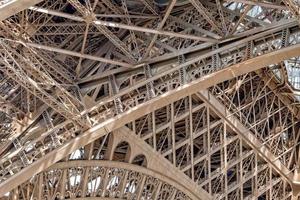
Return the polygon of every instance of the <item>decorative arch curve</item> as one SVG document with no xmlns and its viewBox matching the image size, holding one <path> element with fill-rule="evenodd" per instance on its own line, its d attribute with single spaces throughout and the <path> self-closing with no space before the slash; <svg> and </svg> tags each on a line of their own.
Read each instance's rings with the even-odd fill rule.
<svg viewBox="0 0 300 200">
<path fill-rule="evenodd" d="M 113 159 L 114 161 L 127 162 L 129 161 L 131 153 L 131 147 L 129 143 L 130 142 L 124 141 L 122 141 L 118 143 L 114 149 L 113 155 Z"/>
<path fill-rule="evenodd" d="M 21 185 L 14 191 L 17 191 L 18 199 L 24 200 L 35 199 L 54 199 L 55 197 L 59 198 L 103 200 L 116 199 L 160 199 L 167 194 L 173 199 L 180 200 L 199 199 L 194 192 L 179 181 L 169 178 L 164 175 L 137 165 L 113 161 L 97 160 L 73 160 L 75 161 L 62 162 L 55 164 L 46 171 L 39 174 L 32 179 Z M 11 193 L 11 195 L 17 195 L 12 193 Z"/>
<path fill-rule="evenodd" d="M 147 167 L 147 159 L 145 155 L 141 154 L 140 154 L 138 155 L 137 155 L 133 158 L 131 163 L 137 165 L 144 167 L 148 168 Z"/>
</svg>

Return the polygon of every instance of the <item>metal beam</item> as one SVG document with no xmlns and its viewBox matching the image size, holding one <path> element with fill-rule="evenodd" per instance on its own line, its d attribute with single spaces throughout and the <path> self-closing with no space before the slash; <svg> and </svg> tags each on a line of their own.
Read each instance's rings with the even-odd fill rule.
<svg viewBox="0 0 300 200">
<path fill-rule="evenodd" d="M 8 1 L 4 1 L 4 3 L 3 4 L 0 0 L 0 21 L 4 20 L 9 17 L 19 12 L 43 1 L 44 0 L 10 0 Z"/>
<path fill-rule="evenodd" d="M 287 8 L 285 6 L 279 5 L 268 3 L 256 1 L 250 0 L 226 0 L 224 1 L 231 3 L 229 2 L 243 3 L 248 5 L 259 6 L 267 8 L 282 10 L 287 10 Z"/>
<path fill-rule="evenodd" d="M 90 55 L 82 53 L 72 51 L 65 49 L 54 47 L 48 45 L 44 45 L 33 43 L 26 43 L 26 45 L 37 49 L 41 49 L 49 51 L 51 51 L 64 54 L 66 55 L 78 57 L 92 60 L 102 62 L 111 64 L 128 68 L 132 67 L 133 65 L 126 63 L 117 61 L 110 59 L 105 58 L 97 56 Z"/>
<path fill-rule="evenodd" d="M 218 41 L 217 40 L 209 37 L 204 37 L 179 33 L 171 32 L 169 31 L 157 30 L 149 28 L 131 25 L 123 24 L 121 23 L 111 22 L 95 19 L 97 20 L 93 20 L 94 25 L 96 26 L 98 25 L 108 27 L 118 28 L 135 31 L 154 34 L 161 35 L 163 35 L 171 37 L 177 37 L 187 39 L 197 40 L 202 41 L 214 43 Z M 80 22 L 82 22 L 86 20 L 84 18 L 65 13 L 55 11 L 47 9 L 36 7 L 30 7 L 29 9 L 39 12 L 57 16 L 69 19 Z"/>
</svg>

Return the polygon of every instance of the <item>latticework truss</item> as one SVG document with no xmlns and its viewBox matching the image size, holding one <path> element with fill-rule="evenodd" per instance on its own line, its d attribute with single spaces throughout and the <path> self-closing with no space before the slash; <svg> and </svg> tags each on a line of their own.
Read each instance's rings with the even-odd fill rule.
<svg viewBox="0 0 300 200">
<path fill-rule="evenodd" d="M 300 200 L 300 2 L 295 0 L 0 0 L 0 199 L 11 200 L 24 199 L 76 199 L 107 200 L 111 199 L 164 200 L 214 199 L 227 200 L 254 199 Z"/>
</svg>

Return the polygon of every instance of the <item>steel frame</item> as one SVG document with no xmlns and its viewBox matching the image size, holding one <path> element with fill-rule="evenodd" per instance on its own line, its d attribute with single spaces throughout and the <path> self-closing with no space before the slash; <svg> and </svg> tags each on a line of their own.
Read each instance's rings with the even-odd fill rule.
<svg viewBox="0 0 300 200">
<path fill-rule="evenodd" d="M 97 198 L 102 199 L 117 198 L 138 199 L 143 198 L 164 199 L 297 199 L 300 191 L 299 156 L 299 99 L 296 87 L 297 81 L 290 81 L 288 67 L 297 67 L 300 47 L 299 10 L 297 1 L 242 1 L 198 0 L 182 1 L 170 0 L 166 4 L 148 0 L 133 1 L 129 0 L 113 1 L 102 0 L 34 1 L 26 2 L 1 0 L 0 6 L 0 196 L 7 199 Z M 154 181 L 157 186 L 152 192 L 146 191 L 148 180 Z M 95 185 L 100 176 L 101 184 Z"/>
</svg>

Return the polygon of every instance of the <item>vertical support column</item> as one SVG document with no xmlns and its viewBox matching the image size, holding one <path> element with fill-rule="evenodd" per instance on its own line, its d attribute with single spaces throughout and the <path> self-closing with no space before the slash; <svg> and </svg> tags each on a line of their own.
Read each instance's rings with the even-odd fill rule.
<svg viewBox="0 0 300 200">
<path fill-rule="evenodd" d="M 289 44 L 289 42 L 290 32 L 288 28 L 282 31 L 281 42 L 281 48 L 284 48 L 288 46 Z M 281 72 L 283 77 L 281 78 L 285 79 L 281 81 L 285 81 L 283 83 L 289 82 L 288 81 L 288 73 L 286 67 L 284 63 L 284 61 L 282 61 L 281 64 Z"/>
<path fill-rule="evenodd" d="M 119 91 L 119 89 L 117 85 L 116 80 L 114 75 L 110 75 L 109 77 L 109 81 L 111 86 L 112 96 L 117 94 Z M 123 108 L 121 100 L 118 96 L 117 98 L 114 99 L 115 108 L 116 110 L 116 114 L 119 114 L 123 112 Z"/>
<path fill-rule="evenodd" d="M 207 117 L 206 115 L 207 119 L 207 154 L 208 162 L 207 160 L 208 164 L 208 179 L 210 180 L 209 183 L 209 194 L 212 194 L 212 190 L 211 177 L 211 148 L 210 144 L 211 146 L 211 140 L 210 142 L 211 137 L 210 132 L 210 111 L 209 106 L 207 102 L 205 102 L 206 107 L 207 111 Z M 209 100 L 209 95 L 208 97 L 208 102 Z"/>
<path fill-rule="evenodd" d="M 83 181 L 82 181 L 79 183 L 83 185 L 80 187 L 84 188 L 82 190 L 81 197 L 84 198 L 86 197 L 86 193 L 88 188 L 88 182 L 90 174 L 90 168 L 85 168 L 84 172 L 83 173 Z M 91 160 L 92 158 L 93 151 L 94 147 L 94 142 L 93 142 L 89 144 L 84 147 L 84 159 L 87 160 Z"/>
<path fill-rule="evenodd" d="M 19 155 L 24 166 L 30 165 L 28 164 L 30 163 L 28 158 L 27 157 L 25 152 L 23 151 L 25 150 L 21 150 L 19 153 Z M 22 147 L 22 146 L 19 140 L 17 139 L 19 138 L 14 138 L 12 142 L 16 150 L 21 149 Z"/>
<path fill-rule="evenodd" d="M 270 168 L 269 173 L 269 181 L 270 179 L 269 183 L 270 187 L 269 191 L 270 199 L 272 199 L 273 195 L 273 189 L 272 191 L 273 185 L 272 172 L 272 168 Z"/>
<path fill-rule="evenodd" d="M 243 172 L 243 146 L 242 141 L 240 138 L 238 139 L 240 144 L 239 154 L 241 158 L 240 163 L 239 161 L 240 175 L 239 174 L 240 182 L 239 180 L 240 187 L 241 199 L 244 199 L 243 194 L 243 185 L 244 181 Z"/>
<path fill-rule="evenodd" d="M 250 42 L 247 42 L 246 48 L 245 59 L 243 60 L 247 60 L 251 58 L 252 58 L 253 54 L 253 45 L 254 47 L 253 41 L 248 41 Z"/>
<path fill-rule="evenodd" d="M 153 147 L 155 150 L 156 152 L 157 150 L 157 143 L 156 139 L 157 141 L 156 136 L 156 130 L 155 115 L 155 111 L 154 111 L 150 114 L 152 114 L 152 125 L 153 139 Z"/>
<path fill-rule="evenodd" d="M 190 117 L 186 118 L 185 119 L 185 124 L 186 124 L 185 128 L 185 132 L 186 134 L 190 139 L 189 143 L 190 153 L 187 153 L 188 160 L 191 160 L 192 165 L 191 170 L 191 175 L 190 175 L 194 181 L 194 176 L 193 157 L 193 140 L 192 121 L 192 116 L 191 118 L 192 113 L 192 109 L 191 104 L 192 104 L 191 95 L 188 95 L 190 96 L 184 98 L 184 105 L 185 111 L 189 110 Z M 187 78 L 186 67 L 184 66 L 179 69 L 179 71 L 180 85 L 182 86 L 186 84 L 187 82 Z M 178 58 L 178 64 L 180 65 L 184 63 L 185 63 L 185 59 L 184 55 L 179 55 Z"/>
<path fill-rule="evenodd" d="M 255 183 L 254 192 L 254 196 L 257 197 L 258 195 L 258 156 L 256 152 L 255 153 L 255 159 L 254 157 L 255 161 L 254 164 L 255 162 L 255 170 L 254 168 L 255 174 Z"/>
<path fill-rule="evenodd" d="M 18 200 L 19 198 L 19 192 L 18 188 L 14 188 L 16 189 L 13 189 L 11 199 L 14 200 Z"/>
<path fill-rule="evenodd" d="M 213 54 L 212 59 L 212 71 L 214 71 L 218 70 L 218 67 L 219 69 L 221 63 L 220 62 L 220 58 L 219 54 Z M 216 44 L 212 46 L 212 50 L 214 51 L 214 50 L 218 49 L 218 44 Z"/>
<path fill-rule="evenodd" d="M 193 124 L 192 107 L 192 96 L 190 95 L 188 96 L 189 104 L 189 132 L 190 142 L 189 140 L 190 146 L 191 156 L 190 160 L 191 158 L 191 177 L 193 181 L 195 180 L 194 163 L 194 139 Z"/>
<path fill-rule="evenodd" d="M 224 166 L 228 166 L 227 157 L 227 132 L 226 134 L 227 130 L 227 126 L 225 121 L 223 120 L 222 119 L 223 123 L 223 142 L 224 146 L 223 150 L 224 150 L 223 154 L 224 160 Z M 226 188 L 223 190 L 227 192 L 228 190 L 228 177 L 227 173 L 224 174 L 225 180 L 225 186 L 224 188 Z M 227 200 L 228 200 L 228 196 L 226 193 L 225 198 Z"/>
<path fill-rule="evenodd" d="M 137 199 L 141 199 L 141 198 L 143 191 L 144 187 L 141 187 L 145 185 L 146 177 L 146 175 L 143 175 L 141 183 L 137 193 Z"/>
<path fill-rule="evenodd" d="M 47 110 L 42 113 L 42 115 L 44 120 L 46 124 L 47 130 L 49 131 L 54 128 L 54 126 L 52 122 L 52 120 Z M 53 130 L 55 131 L 51 131 L 50 136 L 53 143 L 55 147 L 57 147 L 61 145 L 61 144 L 58 138 L 57 133 L 58 130 Z"/>
<path fill-rule="evenodd" d="M 140 52 L 137 40 L 135 34 L 132 30 L 129 30 L 130 35 L 131 39 L 132 44 L 133 42 L 133 46 L 134 48 L 132 49 L 138 51 L 136 52 L 133 51 L 133 53 L 136 53 L 133 56 L 136 60 L 140 58 L 141 58 Z M 132 25 L 131 20 L 129 17 L 129 14 L 127 6 L 127 0 L 121 0 L 122 7 L 125 15 L 126 20 L 128 25 Z"/>
<path fill-rule="evenodd" d="M 181 67 L 179 70 L 179 74 L 180 82 L 181 86 L 186 84 L 188 80 L 187 79 L 186 67 Z M 184 55 L 179 55 L 178 58 L 178 63 L 179 65 L 185 63 L 185 59 Z M 188 100 L 186 97 L 184 100 L 185 110 L 188 110 Z M 186 123 L 187 124 L 188 124 L 187 120 Z"/>
<path fill-rule="evenodd" d="M 38 198 L 36 199 L 42 199 L 43 191 L 43 173 L 42 173 L 38 175 L 37 179 L 38 183 L 37 188 L 38 186 L 37 196 Z"/>
<path fill-rule="evenodd" d="M 222 29 L 221 29 L 223 33 L 227 35 L 228 34 L 228 30 L 225 20 L 223 9 L 223 3 L 222 5 L 220 0 L 216 0 L 217 9 L 221 20 Z"/>
<path fill-rule="evenodd" d="M 67 169 L 64 169 L 62 172 L 61 186 L 62 184 L 64 187 L 60 187 L 60 199 L 63 200 L 65 199 L 66 188 L 65 186 L 67 181 L 67 178 L 68 174 Z M 41 172 L 41 180 L 42 178 L 43 172 L 42 174 Z"/>
<path fill-rule="evenodd" d="M 148 99 L 151 99 L 155 97 L 156 96 L 155 91 L 153 84 L 153 82 L 151 81 L 146 84 L 147 94 Z M 148 64 L 144 66 L 145 76 L 146 74 L 146 79 L 148 79 L 152 77 L 151 69 L 149 65 Z"/>
<path fill-rule="evenodd" d="M 299 197 L 300 191 L 300 184 L 296 183 L 293 183 L 292 186 L 292 199 L 294 200 L 295 198 L 295 200 Z M 294 178 L 292 179 L 297 180 L 297 179 L 299 180 L 300 175 L 299 171 L 299 167 L 297 167 L 294 171 Z"/>
<path fill-rule="evenodd" d="M 179 70 L 180 84 L 183 85 L 187 82 L 186 75 L 186 67 L 181 67 Z M 178 63 L 179 65 L 185 63 L 185 59 L 184 55 L 179 55 L 178 58 Z"/>
<path fill-rule="evenodd" d="M 285 28 L 282 32 L 281 41 L 281 46 L 282 48 L 287 47 L 289 43 L 289 40 L 290 32 L 288 28 L 286 30 Z"/>
<path fill-rule="evenodd" d="M 167 104 L 166 111 L 167 122 L 170 122 L 170 129 L 168 130 L 171 130 L 171 134 L 170 135 L 168 131 L 167 135 L 168 134 L 167 136 L 168 140 L 168 146 L 169 148 L 172 144 L 171 145 L 172 135 L 172 128 L 173 130 L 172 121 L 172 117 L 171 119 L 172 114 L 173 114 L 171 110 L 171 105 L 174 103 L 172 103 L 168 105 Z M 172 158 L 170 157 L 173 155 L 169 155 L 168 158 L 169 161 L 172 162 Z M 169 91 L 169 88 L 168 89 Z"/>
<path fill-rule="evenodd" d="M 175 115 L 174 108 L 174 103 L 171 103 L 171 117 L 170 115 L 171 119 L 171 130 L 172 138 L 171 136 L 172 142 L 172 159 L 173 165 L 176 167 L 177 166 L 176 161 L 176 156 L 175 141 L 175 128 L 174 113 Z"/>
<path fill-rule="evenodd" d="M 83 102 L 83 100 L 82 93 L 81 95 L 79 87 L 74 87 L 73 90 L 74 96 L 81 102 Z M 80 117 L 87 122 L 90 127 L 92 123 L 91 122 L 87 114 L 83 115 Z M 86 108 L 86 104 L 84 103 L 81 104 L 83 105 L 80 105 L 80 108 L 81 110 L 85 110 Z"/>
</svg>

